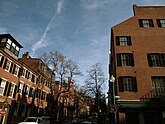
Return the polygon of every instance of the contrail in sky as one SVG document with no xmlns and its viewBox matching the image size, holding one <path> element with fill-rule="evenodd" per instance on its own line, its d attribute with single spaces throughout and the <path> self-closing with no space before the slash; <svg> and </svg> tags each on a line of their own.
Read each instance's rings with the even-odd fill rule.
<svg viewBox="0 0 165 124">
<path fill-rule="evenodd" d="M 31 50 L 32 48 L 32 57 L 34 55 L 37 49 L 44 47 L 46 47 L 45 39 L 48 31 L 50 30 L 51 26 L 57 15 L 60 15 L 64 0 L 59 0 L 57 3 L 57 8 L 54 14 L 47 25 L 44 31 L 42 36 L 41 36 L 39 41 L 37 41 L 34 45 L 33 43 Z"/>
</svg>

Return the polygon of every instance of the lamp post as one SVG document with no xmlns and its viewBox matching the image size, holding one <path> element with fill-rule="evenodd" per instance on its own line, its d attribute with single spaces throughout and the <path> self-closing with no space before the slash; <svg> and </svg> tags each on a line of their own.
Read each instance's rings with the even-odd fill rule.
<svg viewBox="0 0 165 124">
<path fill-rule="evenodd" d="M 115 79 L 113 75 L 111 75 L 111 77 L 109 81 L 110 81 L 111 84 L 112 82 L 112 91 L 113 103 L 112 102 L 114 109 L 113 111 L 114 115 L 114 124 L 117 124 L 117 111 L 116 102 L 115 97 L 116 99 L 115 92 L 115 86 L 114 82 L 115 84 Z"/>
</svg>

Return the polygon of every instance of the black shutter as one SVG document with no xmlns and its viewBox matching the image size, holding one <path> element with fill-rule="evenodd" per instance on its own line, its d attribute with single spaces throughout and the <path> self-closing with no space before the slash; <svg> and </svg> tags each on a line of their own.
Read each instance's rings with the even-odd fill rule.
<svg viewBox="0 0 165 124">
<path fill-rule="evenodd" d="M 17 85 L 15 85 L 15 87 L 13 97 L 14 99 L 16 97 L 17 89 Z"/>
<path fill-rule="evenodd" d="M 160 54 L 161 62 L 161 64 L 164 68 L 165 66 L 165 54 Z"/>
<path fill-rule="evenodd" d="M 120 37 L 121 36 L 116 36 L 116 45 L 119 46 L 120 44 L 120 39 L 119 41 Z"/>
<path fill-rule="evenodd" d="M 133 85 L 132 83 L 133 89 L 133 91 L 136 92 L 138 91 L 137 86 L 137 82 L 136 77 L 132 77 L 132 81 Z"/>
<path fill-rule="evenodd" d="M 148 63 L 149 67 L 152 67 L 153 66 L 151 56 L 151 54 L 147 54 Z"/>
<path fill-rule="evenodd" d="M 123 92 L 124 91 L 123 78 L 124 77 L 118 77 L 118 82 L 119 88 L 119 92 Z"/>
<path fill-rule="evenodd" d="M 22 74 L 23 70 L 23 68 L 19 68 L 18 76 L 19 78 Z"/>
<path fill-rule="evenodd" d="M 2 79 L 0 77 L 0 84 L 1 86 Z"/>
<path fill-rule="evenodd" d="M 160 19 L 157 19 L 157 23 L 158 27 L 162 27 L 160 21 Z"/>
<path fill-rule="evenodd" d="M 150 19 L 149 20 L 150 27 L 154 27 L 153 21 L 154 20 Z"/>
<path fill-rule="evenodd" d="M 134 66 L 134 57 L 132 52 L 130 55 L 131 66 Z"/>
<path fill-rule="evenodd" d="M 8 82 L 6 82 L 5 90 L 4 91 L 3 95 L 5 96 L 7 92 L 8 86 Z"/>
<path fill-rule="evenodd" d="M 4 57 L 2 55 L 0 62 L 0 66 L 1 68 L 4 60 Z"/>
<path fill-rule="evenodd" d="M 139 19 L 139 26 L 142 27 L 143 27 L 142 19 Z"/>
<path fill-rule="evenodd" d="M 6 66 L 8 59 L 6 57 L 5 62 L 3 66 L 3 69 L 7 68 L 6 67 Z"/>
<path fill-rule="evenodd" d="M 7 92 L 7 96 L 9 96 L 10 91 L 11 87 L 11 83 L 9 83 L 9 87 Z"/>
<path fill-rule="evenodd" d="M 128 45 L 131 46 L 132 46 L 131 37 L 132 36 L 128 36 L 127 38 L 128 42 Z"/>
<path fill-rule="evenodd" d="M 118 66 L 122 66 L 121 58 L 121 54 L 119 52 L 117 55 L 117 64 Z"/>
<path fill-rule="evenodd" d="M 19 91 L 20 81 L 18 84 L 17 93 L 19 93 Z"/>
<path fill-rule="evenodd" d="M 12 62 L 10 68 L 9 72 L 11 73 L 15 73 L 14 72 L 15 68 L 15 64 L 14 67 L 13 69 L 13 65 L 13 64 Z M 12 72 L 12 68 L 13 70 L 13 72 Z"/>
</svg>

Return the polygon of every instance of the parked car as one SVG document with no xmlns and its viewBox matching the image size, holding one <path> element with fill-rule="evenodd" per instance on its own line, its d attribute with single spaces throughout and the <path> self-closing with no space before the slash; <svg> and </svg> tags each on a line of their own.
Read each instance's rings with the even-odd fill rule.
<svg viewBox="0 0 165 124">
<path fill-rule="evenodd" d="M 41 116 L 41 117 L 43 120 L 44 124 L 50 124 L 51 119 L 50 121 L 51 118 L 48 116 Z"/>
<path fill-rule="evenodd" d="M 43 119 L 39 117 L 27 117 L 23 122 L 17 123 L 20 124 L 44 124 Z"/>
</svg>

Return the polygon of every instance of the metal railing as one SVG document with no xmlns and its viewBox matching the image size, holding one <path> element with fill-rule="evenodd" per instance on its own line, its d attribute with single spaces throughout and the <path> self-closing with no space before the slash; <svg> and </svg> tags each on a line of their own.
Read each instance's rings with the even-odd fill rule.
<svg viewBox="0 0 165 124">
<path fill-rule="evenodd" d="M 145 101 L 153 100 L 156 99 L 165 100 L 165 88 L 161 89 L 154 89 L 150 91 L 146 94 L 141 97 L 140 100 Z"/>
</svg>

